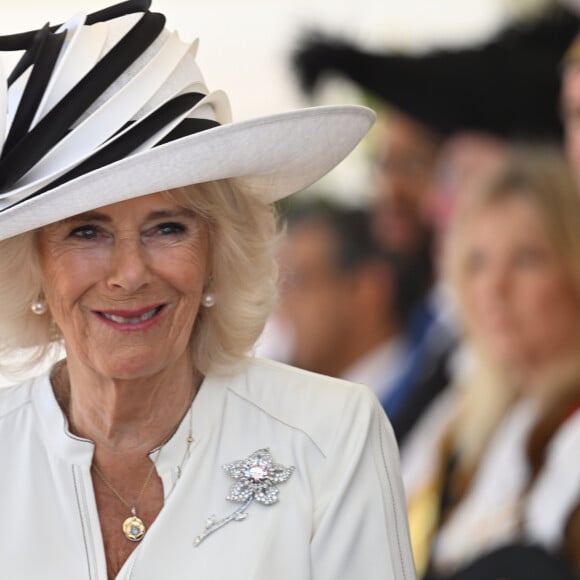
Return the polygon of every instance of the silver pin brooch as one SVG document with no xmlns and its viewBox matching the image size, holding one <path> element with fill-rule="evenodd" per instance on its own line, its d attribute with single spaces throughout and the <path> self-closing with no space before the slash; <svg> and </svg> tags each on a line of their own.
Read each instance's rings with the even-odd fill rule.
<svg viewBox="0 0 580 580">
<path fill-rule="evenodd" d="M 242 521 L 248 517 L 247 509 L 254 500 L 266 506 L 272 505 L 278 502 L 279 491 L 277 485 L 286 482 L 294 471 L 294 466 L 288 467 L 274 463 L 269 449 L 260 449 L 244 459 L 223 465 L 222 468 L 235 480 L 226 499 L 230 501 L 243 504 L 233 512 L 219 520 L 213 515 L 208 518 L 206 522 L 205 530 L 194 539 L 194 545 L 198 546 L 210 535 L 232 521 Z"/>
</svg>

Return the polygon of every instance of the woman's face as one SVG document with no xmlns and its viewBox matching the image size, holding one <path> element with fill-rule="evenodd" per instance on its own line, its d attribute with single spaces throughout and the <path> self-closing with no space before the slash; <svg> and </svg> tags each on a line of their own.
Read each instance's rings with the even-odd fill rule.
<svg viewBox="0 0 580 580">
<path fill-rule="evenodd" d="M 51 314 L 65 338 L 68 357 L 106 377 L 120 379 L 131 379 L 154 375 L 188 355 L 188 344 L 200 305 L 201 294 L 208 281 L 209 246 L 207 223 L 197 215 L 158 193 L 114 204 L 49 225 L 39 231 L 38 239 L 44 282 L 44 291 Z"/>
<path fill-rule="evenodd" d="M 549 239 L 536 210 L 523 199 L 511 198 L 481 210 L 466 226 L 464 264 L 463 262 L 465 314 L 471 334 L 492 358 L 518 372 L 546 367 L 571 353 L 578 343 L 580 332 L 580 296 L 570 273 Z"/>
</svg>

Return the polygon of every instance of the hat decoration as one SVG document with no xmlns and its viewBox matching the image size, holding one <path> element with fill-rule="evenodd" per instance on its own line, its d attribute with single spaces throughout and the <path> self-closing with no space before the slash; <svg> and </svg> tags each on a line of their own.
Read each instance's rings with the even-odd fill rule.
<svg viewBox="0 0 580 580">
<path fill-rule="evenodd" d="M 6 97 L 8 104 L 8 126 L 0 160 L 0 189 L 15 188 L 1 195 L 3 209 L 47 187 L 52 187 L 124 157 L 127 153 L 217 125 L 230 121 L 229 107 L 224 93 L 218 92 L 209 95 L 195 61 L 196 42 L 191 47 L 164 29 L 165 20 L 162 15 L 140 10 L 149 6 L 150 2 L 132 2 L 127 4 L 127 13 L 110 20 L 108 11 L 99 13 L 104 20 L 87 27 L 86 18 L 81 14 L 53 31 L 46 26 L 35 34 L 21 61 L 29 66 L 18 65 L 9 78 Z M 77 48 L 85 52 L 81 57 Z"/>
<path fill-rule="evenodd" d="M 560 7 L 552 7 L 529 21 L 513 23 L 482 44 L 450 49 L 438 49 L 419 54 L 404 54 L 391 50 L 382 52 L 366 50 L 348 39 L 312 32 L 305 35 L 293 54 L 293 63 L 304 91 L 312 94 L 322 79 L 334 76 L 345 77 L 402 111 L 445 136 L 461 130 L 484 131 L 503 138 L 521 138 L 560 139 L 562 132 L 559 114 L 560 71 L 559 66 L 564 53 L 578 32 L 580 21 L 578 16 Z"/>
<path fill-rule="evenodd" d="M 373 122 L 373 113 L 360 107 L 325 107 L 287 113 L 239 123 L 232 123 L 229 101 L 224 91 L 209 92 L 196 61 L 198 42 L 187 43 L 165 28 L 165 16 L 149 11 L 151 0 L 130 0 L 91 14 L 78 14 L 64 24 L 0 38 L 0 51 L 25 50 L 21 59 L 0 84 L 0 239 L 91 209 L 128 198 L 200 182 L 231 177 L 240 178 L 253 191 L 271 201 L 305 187 L 331 169 L 357 144 Z M 282 145 L 272 147 L 272 140 L 293 128 L 298 132 Z M 326 139 L 338 141 L 326 155 Z M 322 130 L 320 142 L 313 140 L 316 129 Z M 299 148 L 310 150 L 310 156 L 296 154 Z M 347 124 L 340 128 L 341 117 Z"/>
</svg>

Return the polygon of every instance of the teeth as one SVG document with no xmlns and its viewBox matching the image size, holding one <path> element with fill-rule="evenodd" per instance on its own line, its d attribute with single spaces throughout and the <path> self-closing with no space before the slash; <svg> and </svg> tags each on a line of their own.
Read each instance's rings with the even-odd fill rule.
<svg viewBox="0 0 580 580">
<path fill-rule="evenodd" d="M 137 324 L 146 321 L 150 319 L 158 312 L 159 308 L 155 308 L 138 317 L 131 317 L 129 318 L 116 315 L 109 314 L 104 312 L 101 313 L 104 317 L 116 323 L 127 324 Z"/>
</svg>

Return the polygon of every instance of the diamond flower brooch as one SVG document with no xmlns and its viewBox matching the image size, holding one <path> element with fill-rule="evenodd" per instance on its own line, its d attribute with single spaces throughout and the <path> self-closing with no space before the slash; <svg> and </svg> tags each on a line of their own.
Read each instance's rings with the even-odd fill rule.
<svg viewBox="0 0 580 580">
<path fill-rule="evenodd" d="M 194 545 L 198 546 L 210 535 L 232 521 L 242 521 L 248 517 L 247 509 L 253 501 L 269 506 L 278 502 L 279 491 L 277 485 L 286 482 L 294 471 L 294 466 L 288 467 L 274 463 L 269 449 L 259 449 L 245 459 L 226 464 L 222 466 L 225 472 L 235 480 L 226 500 L 243 504 L 230 514 L 219 520 L 213 515 L 208 518 L 206 522 L 205 530 L 195 538 Z"/>
</svg>

